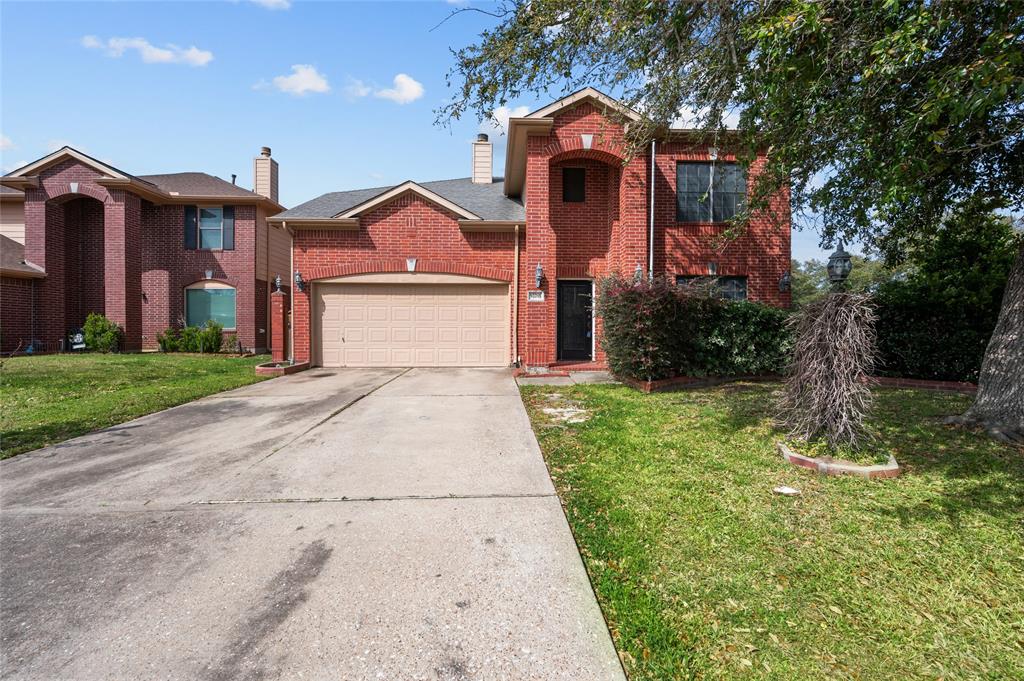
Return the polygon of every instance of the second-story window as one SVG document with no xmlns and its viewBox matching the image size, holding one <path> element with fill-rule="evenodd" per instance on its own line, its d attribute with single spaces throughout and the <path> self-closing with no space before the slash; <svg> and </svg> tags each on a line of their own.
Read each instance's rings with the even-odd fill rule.
<svg viewBox="0 0 1024 681">
<path fill-rule="evenodd" d="M 573 168 L 567 167 L 562 169 L 562 191 L 564 203 L 580 203 L 585 202 L 585 193 L 586 175 L 585 168 Z"/>
<path fill-rule="evenodd" d="M 746 190 L 746 181 L 744 169 L 737 164 L 724 162 L 711 163 L 679 162 L 677 166 L 677 222 L 723 222 L 731 219 L 745 206 Z"/>
<path fill-rule="evenodd" d="M 185 206 L 184 236 L 185 248 L 193 250 L 234 250 L 234 206 Z"/>
</svg>

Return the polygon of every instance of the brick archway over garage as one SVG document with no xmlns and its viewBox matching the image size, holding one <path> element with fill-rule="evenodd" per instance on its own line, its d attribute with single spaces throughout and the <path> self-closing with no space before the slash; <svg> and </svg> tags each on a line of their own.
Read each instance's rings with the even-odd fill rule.
<svg viewBox="0 0 1024 681">
<path fill-rule="evenodd" d="M 409 272 L 408 265 L 405 259 L 386 259 L 382 260 L 368 260 L 350 264 L 314 267 L 307 273 L 303 273 L 303 278 L 313 282 L 320 280 L 362 274 L 405 273 Z M 512 270 L 441 260 L 418 260 L 415 267 L 415 272 L 420 273 L 464 275 L 510 283 L 513 277 Z"/>
</svg>

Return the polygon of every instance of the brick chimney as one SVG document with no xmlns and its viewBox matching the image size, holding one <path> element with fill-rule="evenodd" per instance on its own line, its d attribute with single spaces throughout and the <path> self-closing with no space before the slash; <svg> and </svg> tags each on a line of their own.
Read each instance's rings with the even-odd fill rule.
<svg viewBox="0 0 1024 681">
<path fill-rule="evenodd" d="M 473 143 L 472 156 L 472 183 L 490 184 L 493 180 L 493 150 L 487 134 L 481 132 Z"/>
<path fill-rule="evenodd" d="M 271 156 L 271 148 L 264 146 L 261 150 L 260 155 L 254 159 L 254 170 L 253 174 L 254 182 L 254 192 L 269 198 L 276 203 L 278 199 L 278 163 Z"/>
</svg>

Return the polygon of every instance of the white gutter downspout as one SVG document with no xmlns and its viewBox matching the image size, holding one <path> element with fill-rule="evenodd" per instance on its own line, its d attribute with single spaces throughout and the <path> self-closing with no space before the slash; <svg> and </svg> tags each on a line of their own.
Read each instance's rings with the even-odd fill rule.
<svg viewBox="0 0 1024 681">
<path fill-rule="evenodd" d="M 512 316 L 513 314 L 512 327 L 513 363 L 518 366 L 520 361 L 518 350 L 518 306 L 519 284 L 520 248 L 519 242 L 520 228 L 519 223 L 514 226 L 514 265 L 512 303 Z"/>
<path fill-rule="evenodd" d="M 654 275 L 655 214 L 655 178 L 656 156 L 656 140 L 652 139 L 651 144 L 650 161 L 651 171 L 650 169 L 649 206 L 649 227 L 648 250 L 648 279 L 653 281 Z"/>
<path fill-rule="evenodd" d="M 296 293 L 294 279 L 294 234 L 288 229 L 286 220 L 281 222 L 290 239 L 289 258 L 290 256 L 289 289 L 291 293 L 289 297 L 290 310 L 289 308 L 289 329 L 288 358 L 289 364 L 294 364 L 294 301 Z"/>
</svg>

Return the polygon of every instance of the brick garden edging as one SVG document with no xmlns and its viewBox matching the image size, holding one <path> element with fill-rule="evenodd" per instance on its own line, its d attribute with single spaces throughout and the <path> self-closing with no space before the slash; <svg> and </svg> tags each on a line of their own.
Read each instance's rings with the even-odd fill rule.
<svg viewBox="0 0 1024 681">
<path fill-rule="evenodd" d="M 890 455 L 887 463 L 879 465 L 860 465 L 844 460 L 834 460 L 828 457 L 810 457 L 793 452 L 787 445 L 780 441 L 777 446 L 783 458 L 793 465 L 809 469 L 824 475 L 853 475 L 868 478 L 893 478 L 899 476 L 902 471 L 894 456 Z"/>
<path fill-rule="evenodd" d="M 281 364 L 274 362 L 270 362 L 255 366 L 256 375 L 282 376 L 296 373 L 310 368 L 309 362 L 305 362 L 293 364 Z"/>
</svg>

